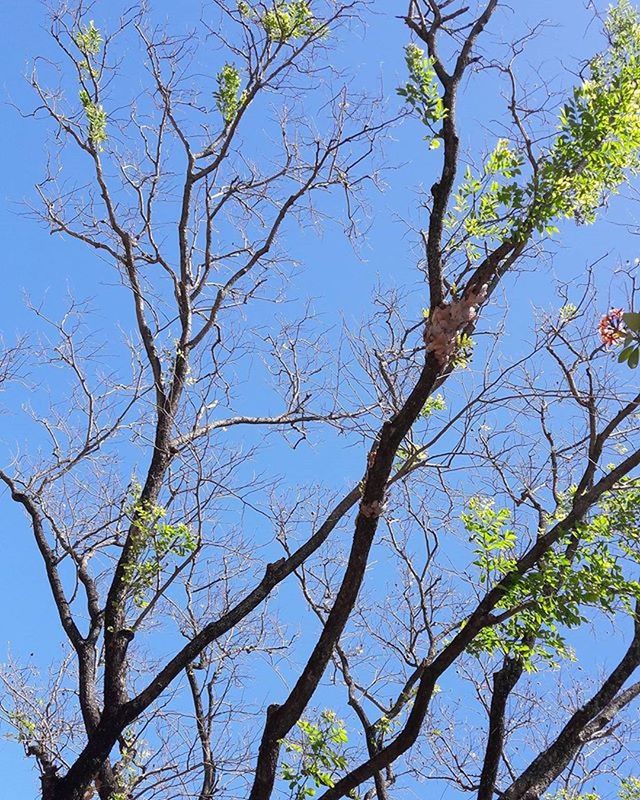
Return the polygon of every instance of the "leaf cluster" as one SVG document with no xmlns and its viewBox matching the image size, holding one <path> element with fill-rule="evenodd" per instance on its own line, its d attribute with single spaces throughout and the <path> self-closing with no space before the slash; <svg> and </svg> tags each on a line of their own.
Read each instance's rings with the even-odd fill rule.
<svg viewBox="0 0 640 800">
<path fill-rule="evenodd" d="M 197 541 L 187 525 L 182 523 L 170 524 L 164 521 L 167 511 L 161 506 L 135 499 L 128 510 L 128 514 L 133 523 L 135 531 L 132 541 L 132 556 L 125 572 L 125 578 L 136 605 L 142 609 L 147 603 L 147 594 L 163 570 L 165 563 L 170 557 L 185 558 L 196 549 Z"/>
<path fill-rule="evenodd" d="M 619 800 L 640 800 L 640 779 L 631 776 L 621 780 L 617 793 Z M 566 789 L 562 789 L 552 794 L 548 794 L 544 796 L 544 800 L 601 800 L 600 795 L 594 792 L 584 793 L 580 793 Z"/>
<path fill-rule="evenodd" d="M 634 600 L 640 598 L 640 582 L 627 574 L 626 566 L 630 559 L 640 564 L 640 481 L 627 482 L 604 496 L 597 512 L 588 521 L 578 524 L 561 536 L 555 548 L 547 552 L 534 569 L 521 576 L 515 575 L 517 537 L 510 525 L 509 509 L 496 509 L 492 501 L 473 497 L 461 518 L 474 546 L 474 564 L 479 569 L 481 582 L 490 585 L 511 574 L 513 580 L 496 608 L 515 611 L 505 622 L 483 629 L 470 648 L 475 654 L 500 652 L 522 659 L 528 669 L 534 669 L 537 658 L 554 666 L 558 657 L 572 657 L 563 632 L 587 622 L 586 609 L 597 609 L 608 616 L 620 611 L 631 612 Z M 549 519 L 548 525 L 556 524 L 560 519 Z"/>
<path fill-rule="evenodd" d="M 640 15 L 627 0 L 622 0 L 610 9 L 605 25 L 610 47 L 590 61 L 587 79 L 573 90 L 573 95 L 560 112 L 560 130 L 549 153 L 542 163 L 538 174 L 527 189 L 532 201 L 522 229 L 543 231 L 551 219 L 574 216 L 579 222 L 594 222 L 597 211 L 605 202 L 608 195 L 616 192 L 628 173 L 637 173 L 640 165 Z"/>
<path fill-rule="evenodd" d="M 585 80 L 578 86 L 560 111 L 558 132 L 550 148 L 539 157 L 532 176 L 526 182 L 520 179 L 524 160 L 522 152 L 513 149 L 506 139 L 500 139 L 485 161 L 481 174 L 476 175 L 469 166 L 454 196 L 454 205 L 444 222 L 449 229 L 458 228 L 464 236 L 453 236 L 448 249 L 462 244 L 468 259 L 475 262 L 482 254 L 484 245 L 506 241 L 525 242 L 534 231 L 545 236 L 557 232 L 557 221 L 570 217 L 581 223 L 593 223 L 599 209 L 627 178 L 640 170 L 640 14 L 627 0 L 621 1 L 610 9 L 605 23 L 610 46 L 589 63 Z M 431 62 L 412 50 L 408 59 L 411 81 L 399 91 L 413 106 L 423 110 L 425 125 L 443 113 L 436 104 L 437 93 Z"/>
<path fill-rule="evenodd" d="M 622 344 L 622 349 L 618 357 L 618 363 L 626 363 L 631 369 L 635 369 L 640 362 L 640 313 L 633 312 L 623 314 L 623 320 L 627 329 L 627 333 Z"/>
<path fill-rule="evenodd" d="M 100 32 L 96 27 L 92 19 L 87 26 L 83 26 L 73 37 L 75 43 L 78 48 L 86 57 L 95 56 L 99 53 L 103 42 L 103 38 Z"/>
<path fill-rule="evenodd" d="M 423 50 L 416 45 L 412 43 L 405 47 L 405 60 L 409 76 L 407 83 L 397 89 L 397 94 L 405 99 L 408 104 L 417 114 L 422 122 L 436 135 L 435 125 L 445 119 L 447 112 L 438 87 L 432 59 L 424 54 Z M 436 138 L 431 141 L 432 150 L 440 146 L 440 140 Z"/>
<path fill-rule="evenodd" d="M 425 403 L 421 411 L 421 417 L 427 418 L 433 414 L 434 412 L 446 410 L 446 402 L 442 393 L 438 393 L 430 396 Z"/>
<path fill-rule="evenodd" d="M 277 2 L 260 17 L 260 22 L 268 37 L 275 42 L 286 42 L 292 39 L 310 36 L 317 32 L 319 27 L 318 22 L 315 18 L 310 3 L 305 0 L 291 0 L 291 2 Z"/>
<path fill-rule="evenodd" d="M 281 777 L 287 782 L 295 800 L 302 800 L 315 795 L 320 787 L 333 787 L 336 774 L 346 769 L 347 761 L 343 751 L 348 739 L 344 723 L 330 710 L 323 710 L 317 723 L 302 719 L 296 724 L 300 734 L 298 741 L 283 740 L 284 749 L 288 754 L 297 756 L 297 764 L 283 762 L 281 766 Z"/>
<path fill-rule="evenodd" d="M 102 105 L 94 102 L 86 89 L 82 88 L 79 93 L 80 100 L 84 109 L 87 121 L 89 138 L 95 147 L 101 150 L 103 142 L 107 140 L 107 134 L 106 130 L 107 124 L 107 116 Z"/>
<path fill-rule="evenodd" d="M 454 195 L 453 211 L 447 215 L 445 223 L 448 228 L 454 228 L 462 219 L 461 228 L 466 235 L 464 245 L 466 254 L 471 261 L 477 260 L 481 254 L 479 245 L 486 241 L 502 242 L 510 236 L 517 217 L 513 214 L 523 207 L 524 199 L 524 191 L 515 179 L 522 173 L 523 156 L 514 150 L 506 139 L 500 138 L 491 153 L 486 158 L 481 176 L 475 175 L 469 165 L 465 171 L 464 178 Z"/>
<path fill-rule="evenodd" d="M 242 80 L 238 70 L 232 63 L 226 63 L 217 75 L 216 80 L 218 88 L 213 92 L 217 107 L 223 118 L 225 124 L 229 124 L 234 120 L 243 101 L 245 96 L 241 91 Z"/>
</svg>

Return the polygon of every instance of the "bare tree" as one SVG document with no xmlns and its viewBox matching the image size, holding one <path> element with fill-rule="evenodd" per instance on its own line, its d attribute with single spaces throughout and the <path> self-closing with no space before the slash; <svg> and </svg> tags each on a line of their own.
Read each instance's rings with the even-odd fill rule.
<svg viewBox="0 0 640 800">
<path fill-rule="evenodd" d="M 64 319 L 50 319 L 40 305 L 32 310 L 47 333 L 34 362 L 67 375 L 66 397 L 52 399 L 47 415 L 33 410 L 35 456 L 21 450 L 0 477 L 29 522 L 70 653 L 44 688 L 28 668 L 7 667 L 0 712 L 40 771 L 43 800 L 247 797 L 264 800 L 281 791 L 299 800 L 322 789 L 323 800 L 360 796 L 385 800 L 420 778 L 446 780 L 483 800 L 537 798 L 561 780 L 567 791 L 581 791 L 589 771 L 624 773 L 617 756 L 633 734 L 624 714 L 640 692 L 632 677 L 640 663 L 638 417 L 640 394 L 608 348 L 624 342 L 621 360 L 638 363 L 636 315 L 615 310 L 600 321 L 599 290 L 590 266 L 580 286 L 558 286 L 558 309 L 539 312 L 533 343 L 514 358 L 505 354 L 500 289 L 510 298 L 514 275 L 535 258 L 552 258 L 551 237 L 562 219 L 590 222 L 639 162 L 640 19 L 626 1 L 610 11 L 602 51 L 585 66 L 582 81 L 560 112 L 560 132 L 548 126 L 549 105 L 520 87 L 516 62 L 531 34 L 484 54 L 481 39 L 500 8 L 497 0 L 462 7 L 450 0 L 411 0 L 399 24 L 418 42 L 407 45 L 403 105 L 357 93 L 331 64 L 332 47 L 369 21 L 368 2 L 216 3 L 188 36 L 172 36 L 135 5 L 110 29 L 90 19 L 101 7 L 73 2 L 51 12 L 51 35 L 62 62 L 38 59 L 30 80 L 55 138 L 35 210 L 51 231 L 94 249 L 118 278 L 130 306 L 124 353 L 108 354 L 94 326 L 92 309 L 72 298 Z M 410 115 L 420 118 L 439 164 L 418 229 L 418 304 L 382 286 L 359 333 L 324 330 L 310 303 L 293 302 L 286 231 L 322 220 L 327 192 L 341 200 L 345 232 L 355 238 L 387 130 Z M 569 656 L 571 631 L 602 619 L 633 629 L 615 665 L 558 709 L 551 727 L 540 715 L 541 691 L 528 671 Z M 349 490 L 276 478 L 268 442 L 297 445 L 318 432 L 342 434 L 366 453 Z M 478 73 L 493 75 L 506 94 L 504 134 L 474 168 L 463 171 L 457 105 L 461 87 Z M 459 726 L 458 708 L 472 697 L 481 715 Z M 437 691 L 454 667 L 459 673 L 459 693 Z M 320 692 L 346 713 L 312 709 Z M 262 319 L 260 307 L 281 303 L 283 318 Z M 615 291 L 628 288 L 634 309 L 634 279 L 619 274 Z M 284 675 L 285 695 L 262 675 Z M 350 738 L 340 719 L 348 713 L 357 727 Z M 525 736 L 524 758 L 510 751 Z M 220 64 L 215 78 L 201 65 Z M 16 359 L 6 356 L 8 379 Z"/>
</svg>

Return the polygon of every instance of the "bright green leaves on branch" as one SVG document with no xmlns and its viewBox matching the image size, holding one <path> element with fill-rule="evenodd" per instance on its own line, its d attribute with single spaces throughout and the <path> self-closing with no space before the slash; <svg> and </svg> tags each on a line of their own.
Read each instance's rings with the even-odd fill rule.
<svg viewBox="0 0 640 800">
<path fill-rule="evenodd" d="M 408 82 L 403 86 L 398 88 L 397 92 L 419 116 L 421 120 L 433 133 L 437 134 L 434 126 L 445 118 L 447 113 L 443 100 L 440 94 L 432 59 L 426 56 L 421 48 L 412 43 L 405 47 L 405 60 L 409 76 Z M 439 147 L 439 139 L 432 139 L 431 147 Z"/>
<path fill-rule="evenodd" d="M 562 631 L 577 627 L 586 620 L 584 609 L 591 606 L 609 615 L 621 610 L 631 611 L 635 599 L 640 597 L 640 582 L 625 575 L 625 566 L 629 561 L 640 562 L 640 480 L 628 480 L 602 498 L 598 512 L 589 521 L 578 525 L 561 537 L 555 548 L 547 552 L 536 568 L 519 577 L 515 574 L 497 608 L 500 612 L 511 611 L 509 618 L 500 624 L 484 628 L 469 649 L 476 654 L 500 652 L 521 658 L 527 668 L 533 669 L 538 658 L 553 665 L 557 658 L 570 656 Z M 474 497 L 461 518 L 474 546 L 475 564 L 480 570 L 480 581 L 491 586 L 513 571 L 516 561 L 516 535 L 509 526 L 510 514 L 507 509 L 495 509 L 492 501 Z M 570 558 L 572 541 L 579 544 Z"/>
<path fill-rule="evenodd" d="M 633 777 L 629 777 L 621 780 L 617 794 L 619 800 L 640 800 L 640 779 Z M 553 794 L 548 794 L 544 795 L 544 800 L 601 800 L 601 796 L 595 792 L 581 793 L 565 789 L 561 789 Z"/>
<path fill-rule="evenodd" d="M 484 169 L 485 175 L 490 176 L 501 176 L 506 179 L 512 178 L 520 174 L 523 161 L 523 156 L 512 149 L 509 145 L 508 139 L 498 139 L 494 150 L 489 155 L 486 161 Z"/>
<path fill-rule="evenodd" d="M 588 79 L 574 89 L 572 98 L 564 105 L 560 115 L 560 131 L 535 180 L 530 185 L 532 200 L 525 227 L 542 231 L 552 218 L 573 217 L 582 222 L 594 222 L 597 210 L 605 201 L 608 194 L 615 192 L 629 172 L 637 172 L 640 164 L 640 17 L 628 0 L 620 0 L 618 4 L 610 9 L 605 28 L 610 42 L 609 48 L 590 62 Z"/>
<path fill-rule="evenodd" d="M 635 312 L 623 313 L 623 320 L 625 327 L 625 336 L 622 342 L 622 349 L 618 357 L 620 363 L 626 363 L 630 368 L 635 369 L 640 362 L 640 313 Z"/>
<path fill-rule="evenodd" d="M 476 178 L 469 167 L 465 170 L 465 179 L 455 194 L 455 211 L 459 214 L 469 212 L 469 216 L 465 219 L 465 226 L 472 235 L 489 235 L 501 239 L 504 234 L 504 225 L 499 225 L 500 218 L 521 207 L 524 195 L 523 191 L 513 179 L 520 175 L 524 157 L 511 148 L 507 139 L 499 139 L 494 148 L 488 155 L 483 166 L 482 175 Z"/>
<path fill-rule="evenodd" d="M 74 37 L 74 41 L 79 50 L 87 57 L 96 56 L 100 51 L 103 41 L 102 35 L 96 27 L 92 19 L 87 26 L 81 27 Z"/>
<path fill-rule="evenodd" d="M 610 493 L 604 497 L 600 504 L 601 510 L 609 530 L 614 531 L 616 535 L 619 548 L 630 561 L 640 564 L 640 479 L 625 479 L 620 482 L 618 490 Z"/>
<path fill-rule="evenodd" d="M 620 800 L 640 800 L 640 779 L 636 777 L 630 777 L 622 780 L 618 794 Z"/>
<path fill-rule="evenodd" d="M 470 336 L 463 332 L 459 332 L 456 336 L 456 350 L 451 360 L 450 364 L 453 369 L 462 370 L 467 369 L 471 362 L 475 345 L 475 340 Z"/>
<path fill-rule="evenodd" d="M 125 578 L 136 605 L 141 608 L 146 605 L 148 592 L 152 589 L 170 557 L 184 558 L 193 553 L 197 545 L 196 539 L 185 524 L 169 524 L 164 521 L 167 512 L 163 507 L 144 502 L 136 498 L 129 508 L 128 513 L 135 529 L 132 541 L 132 552 L 126 572 Z M 139 486 L 134 492 L 139 495 Z"/>
<path fill-rule="evenodd" d="M 481 174 L 475 176 L 470 166 L 465 169 L 464 179 L 454 194 L 453 212 L 447 215 L 445 222 L 449 230 L 458 227 L 466 254 L 472 262 L 480 258 L 482 242 L 490 241 L 501 242 L 511 234 L 513 226 L 524 201 L 524 191 L 515 179 L 521 174 L 523 159 L 522 155 L 514 150 L 506 139 L 499 139 L 495 147 L 486 158 Z M 458 243 L 457 238 L 451 244 Z"/>
<path fill-rule="evenodd" d="M 571 303 L 567 303 L 559 309 L 559 320 L 562 325 L 566 325 L 574 319 L 575 319 L 578 314 L 579 310 L 575 304 Z"/>
<path fill-rule="evenodd" d="M 592 222 L 600 206 L 626 179 L 628 174 L 640 171 L 640 16 L 628 0 L 619 0 L 618 4 L 610 9 L 605 25 L 610 47 L 590 61 L 588 78 L 577 88 L 560 112 L 559 131 L 548 151 L 540 155 L 535 173 L 528 181 L 519 180 L 524 159 L 521 152 L 513 151 L 506 139 L 500 139 L 486 160 L 481 174 L 476 176 L 469 167 L 455 195 L 455 206 L 445 221 L 448 228 L 455 231 L 448 245 L 449 249 L 462 245 L 469 259 L 476 260 L 487 242 L 526 241 L 534 230 L 543 235 L 555 233 L 558 219 L 574 218 L 580 222 Z M 431 147 L 440 146 L 439 124 L 446 117 L 447 111 L 439 87 L 433 61 L 414 43 L 404 48 L 409 81 L 397 91 L 431 131 Z"/>
<path fill-rule="evenodd" d="M 33 739 L 37 731 L 37 725 L 32 719 L 23 713 L 16 711 L 8 711 L 7 716 L 8 722 L 13 726 L 15 733 L 7 738 L 14 738 L 22 744 L 28 745 Z"/>
<path fill-rule="evenodd" d="M 521 152 L 514 151 L 506 140 L 500 139 L 486 160 L 482 172 L 477 175 L 468 167 L 454 198 L 456 203 L 444 222 L 454 233 L 447 249 L 462 246 L 470 260 L 478 259 L 484 244 L 508 240 L 526 241 L 534 231 L 546 235 L 556 232 L 558 219 L 573 218 L 582 223 L 594 222 L 598 210 L 630 175 L 640 171 L 640 16 L 628 0 L 620 0 L 609 12 L 605 26 L 609 44 L 606 51 L 590 60 L 587 79 L 576 88 L 560 112 L 559 130 L 549 149 L 540 154 L 534 175 L 527 181 L 518 180 L 524 160 Z M 413 44 L 406 52 L 411 81 L 399 91 L 423 116 L 424 123 L 430 125 L 445 112 L 437 92 L 432 64 Z"/>
<path fill-rule="evenodd" d="M 218 74 L 216 79 L 218 88 L 214 93 L 217 107 L 221 114 L 226 125 L 228 125 L 234 120 L 238 112 L 240 106 L 244 99 L 244 93 L 240 93 L 241 85 L 241 77 L 239 72 L 233 64 L 227 63 L 223 67 Z"/>
<path fill-rule="evenodd" d="M 516 564 L 512 553 L 516 543 L 515 533 L 507 527 L 511 517 L 508 509 L 495 509 L 493 501 L 480 497 L 472 497 L 469 501 L 466 512 L 462 514 L 461 518 L 473 544 L 476 557 L 473 563 L 480 569 L 480 578 L 483 583 L 488 583 L 501 577 L 509 571 Z"/>
<path fill-rule="evenodd" d="M 522 155 L 513 150 L 506 139 L 499 139 L 494 149 L 489 155 L 484 166 L 484 191 L 476 201 L 472 212 L 465 220 L 465 228 L 468 234 L 476 238 L 490 238 L 501 242 L 511 231 L 512 215 L 522 207 L 524 192 L 514 179 L 520 175 L 523 162 Z"/>
<path fill-rule="evenodd" d="M 281 766 L 281 778 L 287 782 L 295 800 L 304 800 L 315 795 L 320 788 L 333 786 L 335 777 L 346 769 L 347 761 L 343 751 L 348 739 L 343 722 L 330 709 L 320 713 L 320 719 L 317 724 L 301 719 L 297 724 L 299 735 L 296 741 L 284 739 L 282 743 L 287 754 L 295 756 L 296 764 L 283 762 Z"/>
<path fill-rule="evenodd" d="M 563 788 L 552 794 L 546 794 L 543 796 L 545 800 L 602 800 L 598 794 L 592 792 L 582 793 Z"/>
<path fill-rule="evenodd" d="M 425 418 L 430 417 L 433 413 L 446 410 L 446 402 L 444 396 L 440 393 L 430 396 L 425 403 L 421 411 L 421 416 Z"/>
<path fill-rule="evenodd" d="M 103 142 L 107 139 L 106 127 L 107 125 L 107 117 L 106 113 L 101 105 L 94 102 L 86 89 L 81 89 L 79 93 L 80 100 L 84 109 L 87 121 L 89 139 L 97 149 L 101 150 Z"/>
<path fill-rule="evenodd" d="M 289 2 L 276 2 L 271 9 L 267 10 L 261 17 L 261 23 L 266 33 L 274 42 L 285 42 L 289 40 L 313 35 L 318 30 L 318 24 L 314 17 L 310 4 L 304 0 L 293 0 Z"/>
<path fill-rule="evenodd" d="M 102 150 L 102 146 L 107 137 L 107 116 L 102 106 L 90 94 L 83 81 L 83 85 L 79 92 L 79 97 L 86 117 L 89 140 L 97 150 Z M 82 73 L 88 73 L 91 78 L 95 79 L 98 75 L 98 71 L 91 62 L 100 52 L 104 39 L 92 20 L 88 25 L 80 28 L 73 37 L 74 42 L 82 54 L 83 60 L 78 63 L 79 68 Z"/>
<path fill-rule="evenodd" d="M 317 33 L 321 26 L 314 16 L 309 2 L 305 0 L 293 0 L 289 2 L 276 2 L 261 14 L 247 2 L 243 0 L 237 4 L 238 11 L 247 23 L 253 22 L 262 28 L 270 40 L 280 43 Z M 226 63 L 218 73 L 216 77 L 217 88 L 214 92 L 216 105 L 226 125 L 230 125 L 235 119 L 246 98 L 246 92 L 242 91 L 242 80 L 240 72 L 234 64 Z"/>
<path fill-rule="evenodd" d="M 245 0 L 239 0 L 237 8 L 243 18 L 257 22 L 271 41 L 280 44 L 305 37 L 310 37 L 316 35 L 323 36 L 328 33 L 327 26 L 317 19 L 314 15 L 311 4 L 308 0 L 292 0 L 288 2 L 284 0 L 275 0 L 269 8 L 260 12 L 254 8 Z"/>
</svg>

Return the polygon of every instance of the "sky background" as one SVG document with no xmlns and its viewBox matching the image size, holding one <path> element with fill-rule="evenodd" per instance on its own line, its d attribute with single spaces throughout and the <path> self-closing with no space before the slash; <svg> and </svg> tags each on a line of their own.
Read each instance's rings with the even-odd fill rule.
<svg viewBox="0 0 640 800">
<path fill-rule="evenodd" d="M 4 0 L 0 5 L 0 28 L 4 33 L 0 57 L 0 229 L 3 287 L 0 297 L 0 330 L 9 344 L 19 333 L 34 332 L 33 318 L 26 307 L 26 297 L 55 316 L 64 306 L 66 293 L 90 299 L 105 332 L 131 324 L 122 293 L 106 278 L 102 263 L 91 252 L 52 236 L 28 214 L 28 206 L 38 202 L 33 186 L 42 176 L 50 128 L 28 115 L 36 101 L 27 79 L 33 56 L 53 54 L 46 28 L 46 12 L 39 0 Z M 304 267 L 294 285 L 299 298 L 312 297 L 318 311 L 341 318 L 354 329 L 366 316 L 371 293 L 380 278 L 400 286 L 411 276 L 417 251 L 407 223 L 416 219 L 417 191 L 431 184 L 435 162 L 427 150 L 418 123 L 407 122 L 387 145 L 387 163 L 395 168 L 386 174 L 387 191 L 369 196 L 370 227 L 355 251 L 337 224 L 327 222 L 322 232 L 287 230 L 287 242 Z M 0 585 L 3 613 L 0 622 L 0 661 L 8 654 L 43 665 L 60 650 L 58 624 L 43 580 L 42 567 L 22 514 L 0 493 Z M 582 0 L 515 0 L 493 20 L 486 42 L 488 46 L 546 18 L 550 24 L 530 46 L 528 60 L 540 70 L 540 81 L 550 80 L 558 90 L 572 83 L 571 71 L 597 48 L 598 32 Z M 395 88 L 403 77 L 402 49 L 408 38 L 401 20 L 394 18 L 396 4 L 381 0 L 367 30 L 356 31 L 353 40 L 339 44 L 335 62 L 353 69 L 354 81 L 370 91 L 381 85 L 393 109 Z M 621 224 L 638 218 L 634 202 L 623 195 L 613 203 L 607 221 L 587 229 L 564 225 L 553 269 L 555 276 L 568 280 L 589 261 L 608 253 L 601 270 L 609 270 L 638 253 L 636 241 Z M 479 80 L 461 102 L 462 147 L 477 153 L 496 138 L 490 119 L 500 100 Z M 0 740 L 0 799 L 37 797 L 35 773 L 14 742 Z M 186 31 L 199 14 L 199 1 L 149 0 L 151 14 L 161 23 L 167 20 L 175 32 Z M 535 275 L 520 276 L 509 313 L 524 328 L 533 315 L 532 296 L 539 307 L 552 300 L 541 292 Z M 14 402 L 10 411 L 0 396 L 0 453 L 5 460 L 22 445 L 28 433 Z M 335 474 L 335 452 L 328 448 L 301 448 L 296 460 L 297 480 Z M 344 447 L 339 456 L 345 486 L 360 471 L 361 451 Z M 11 397 L 21 403 L 48 403 L 46 387 L 26 386 Z M 93 15 L 98 22 L 122 4 L 97 0 Z M 607 3 L 596 3 L 602 11 Z"/>
</svg>

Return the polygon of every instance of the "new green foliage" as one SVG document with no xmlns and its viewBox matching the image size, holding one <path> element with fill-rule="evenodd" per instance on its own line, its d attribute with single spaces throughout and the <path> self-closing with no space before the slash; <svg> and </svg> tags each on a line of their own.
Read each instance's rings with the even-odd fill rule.
<svg viewBox="0 0 640 800">
<path fill-rule="evenodd" d="M 446 410 L 446 402 L 444 396 L 440 393 L 438 393 L 429 397 L 423 407 L 421 413 L 421 417 L 428 417 L 435 412 Z"/>
<path fill-rule="evenodd" d="M 79 62 L 80 70 L 89 74 L 94 78 L 98 77 L 99 72 L 93 64 L 94 57 L 100 53 L 103 41 L 100 31 L 96 28 L 93 20 L 91 20 L 88 26 L 81 27 L 73 38 L 76 45 L 85 58 Z"/>
<path fill-rule="evenodd" d="M 447 113 L 443 100 L 440 93 L 433 65 L 433 60 L 425 55 L 423 50 L 414 44 L 408 44 L 405 49 L 405 61 L 409 75 L 409 79 L 405 85 L 397 89 L 397 93 L 404 99 L 418 115 L 421 121 L 436 135 L 435 125 L 443 120 Z M 439 147 L 439 140 L 432 140 L 432 146 Z"/>
<path fill-rule="evenodd" d="M 262 29 L 269 39 L 278 44 L 316 35 L 325 36 L 328 32 L 328 27 L 315 17 L 311 4 L 306 0 L 293 0 L 289 2 L 277 0 L 264 10 L 264 6 L 254 7 L 244 0 L 239 0 L 237 8 L 243 18 L 256 22 Z"/>
<path fill-rule="evenodd" d="M 462 331 L 456 335 L 456 350 L 454 355 L 451 360 L 451 364 L 452 368 L 461 370 L 467 368 L 471 361 L 475 345 L 475 341 L 472 337 Z"/>
<path fill-rule="evenodd" d="M 635 369 L 640 362 L 640 313 L 633 312 L 623 314 L 623 320 L 626 327 L 626 335 L 622 344 L 622 349 L 618 357 L 619 363 L 626 363 L 630 368 Z"/>
<path fill-rule="evenodd" d="M 540 231 L 550 219 L 575 216 L 579 221 L 592 222 L 608 194 L 615 192 L 629 172 L 636 173 L 640 164 L 640 17 L 628 0 L 621 0 L 611 8 L 605 24 L 610 43 L 608 49 L 591 60 L 587 79 L 573 90 L 572 98 L 564 105 L 560 115 L 560 131 L 548 155 L 543 161 L 539 174 L 530 187 L 532 202 L 527 217 L 527 224 Z"/>
<path fill-rule="evenodd" d="M 574 792 L 567 789 L 561 789 L 553 794 L 548 794 L 544 796 L 545 800 L 600 800 L 600 796 L 594 792 L 580 793 Z"/>
<path fill-rule="evenodd" d="M 621 481 L 617 490 L 606 495 L 600 503 L 602 514 L 602 524 L 606 526 L 608 530 L 615 532 L 620 549 L 628 559 L 640 565 L 640 479 L 625 479 Z"/>
<path fill-rule="evenodd" d="M 497 579 L 513 568 L 515 562 L 512 554 L 516 543 L 516 537 L 514 531 L 506 527 L 512 516 L 508 509 L 495 509 L 493 501 L 480 497 L 473 497 L 468 502 L 467 511 L 462 514 L 461 518 L 473 544 L 476 554 L 476 558 L 473 563 L 480 569 L 480 578 L 483 583 L 488 583 Z"/>
<path fill-rule="evenodd" d="M 344 771 L 347 765 L 344 749 L 348 739 L 343 722 L 331 710 L 323 710 L 317 723 L 302 719 L 297 724 L 299 735 L 296 741 L 290 740 L 282 740 L 285 752 L 296 759 L 295 765 L 286 760 L 281 766 L 281 778 L 287 782 L 295 800 L 303 800 L 308 797 L 313 797 L 321 787 L 332 787 L 337 774 Z"/>
<path fill-rule="evenodd" d="M 244 93 L 241 93 L 241 77 L 239 72 L 233 64 L 227 63 L 223 67 L 218 74 L 216 79 L 218 88 L 214 93 L 217 107 L 223 118 L 225 124 L 230 124 L 235 118 L 238 112 L 240 105 L 244 98 Z"/>
<path fill-rule="evenodd" d="M 576 627 L 587 620 L 586 608 L 594 608 L 611 615 L 620 610 L 631 611 L 634 600 L 640 597 L 640 584 L 634 575 L 627 575 L 630 560 L 640 564 L 640 480 L 624 482 L 603 497 L 595 514 L 587 521 L 569 529 L 539 562 L 536 568 L 521 576 L 515 575 L 517 537 L 511 525 L 509 509 L 496 509 L 492 501 L 473 497 L 461 518 L 476 551 L 474 563 L 480 571 L 480 580 L 490 587 L 511 572 L 512 578 L 508 590 L 497 606 L 498 611 L 516 610 L 504 623 L 483 629 L 470 648 L 474 653 L 499 651 L 522 658 L 528 668 L 534 668 L 537 658 L 553 664 L 557 658 L 570 656 L 562 631 Z M 550 526 L 561 520 L 565 511 L 560 511 L 557 518 L 547 522 Z"/>
<path fill-rule="evenodd" d="M 470 167 L 466 168 L 463 180 L 454 195 L 453 211 L 446 216 L 445 223 L 448 228 L 452 229 L 459 225 L 464 249 L 467 256 L 472 262 L 481 256 L 481 245 L 486 241 L 501 242 L 511 235 L 514 223 L 514 211 L 522 207 L 524 198 L 524 191 L 516 179 L 522 172 L 523 156 L 514 150 L 506 139 L 499 139 L 494 149 L 487 155 L 481 175 L 475 175 Z M 461 237 L 454 237 L 450 245 L 459 243 Z"/>
<path fill-rule="evenodd" d="M 140 771 L 136 763 L 136 756 L 140 757 L 146 752 L 146 748 L 142 747 L 142 742 L 134 736 L 131 730 L 125 730 L 121 739 L 119 751 L 120 756 L 117 765 L 117 777 L 118 785 L 120 790 L 111 795 L 110 800 L 129 800 L 140 776 Z"/>
<path fill-rule="evenodd" d="M 24 744 L 28 744 L 33 738 L 37 730 L 37 726 L 35 722 L 25 714 L 17 711 L 11 711 L 7 713 L 7 718 L 13 727 L 15 731 L 14 735 L 17 741 Z"/>
<path fill-rule="evenodd" d="M 619 795 L 620 800 L 640 800 L 640 779 L 636 777 L 628 777 L 630 778 L 623 779 L 621 783 L 618 795 Z"/>
<path fill-rule="evenodd" d="M 107 138 L 106 128 L 107 124 L 107 117 L 106 113 L 101 105 L 93 101 L 87 90 L 83 88 L 79 93 L 80 100 L 84 109 L 87 121 L 89 138 L 95 147 L 102 150 L 102 144 Z"/>
<path fill-rule="evenodd" d="M 550 147 L 538 155 L 535 173 L 527 180 L 520 179 L 524 164 L 523 152 L 515 150 L 506 139 L 500 139 L 485 161 L 481 174 L 477 174 L 468 166 L 454 197 L 454 206 L 445 221 L 448 228 L 455 231 L 447 248 L 461 246 L 472 261 L 478 258 L 485 243 L 506 241 L 525 242 L 534 231 L 544 235 L 556 232 L 556 223 L 563 218 L 573 218 L 582 223 L 594 222 L 598 210 L 626 179 L 640 169 L 640 15 L 628 0 L 621 0 L 609 9 L 606 24 L 609 47 L 588 64 L 588 77 L 575 88 L 559 114 L 559 129 Z M 447 112 L 440 94 L 432 61 L 416 45 L 409 45 L 405 52 L 410 81 L 398 91 L 420 115 L 424 124 L 434 131 L 433 125 L 444 118 Z"/>
<path fill-rule="evenodd" d="M 96 102 L 82 80 L 83 85 L 79 91 L 79 97 L 86 117 L 89 140 L 98 150 L 102 150 L 102 144 L 107 138 L 106 128 L 107 124 L 107 116 L 102 105 Z M 79 31 L 73 37 L 74 42 L 85 58 L 79 62 L 79 67 L 82 72 L 86 72 L 95 79 L 98 73 L 92 63 L 92 59 L 100 52 L 103 41 L 102 35 L 91 19 L 88 26 L 81 27 Z"/>
<path fill-rule="evenodd" d="M 92 19 L 87 26 L 81 27 L 74 37 L 74 42 L 86 57 L 97 55 L 100 51 L 103 41 L 102 35 L 95 25 Z"/>
<path fill-rule="evenodd" d="M 617 793 L 619 800 L 640 800 L 640 779 L 632 776 L 621 780 Z M 595 792 L 583 793 L 567 790 L 569 789 L 562 789 L 552 794 L 548 794 L 544 795 L 544 800 L 601 800 L 601 796 Z"/>
<path fill-rule="evenodd" d="M 289 40 L 313 35 L 318 30 L 318 24 L 311 9 L 311 5 L 305 0 L 293 0 L 289 2 L 275 2 L 272 7 L 261 16 L 260 21 L 267 35 L 273 40 L 279 42 L 285 42 Z"/>
<path fill-rule="evenodd" d="M 144 607 L 148 601 L 148 595 L 171 557 L 184 558 L 194 552 L 198 543 L 186 524 L 180 523 L 172 524 L 165 522 L 167 511 L 161 506 L 135 499 L 128 511 L 128 516 L 132 521 L 135 531 L 132 541 L 132 551 L 130 560 L 124 576 L 137 607 Z M 135 487 L 134 495 L 139 497 L 139 487 Z"/>
<path fill-rule="evenodd" d="M 561 323 L 565 324 L 573 320 L 577 316 L 579 308 L 575 304 L 567 303 L 559 309 L 559 318 Z"/>
</svg>

